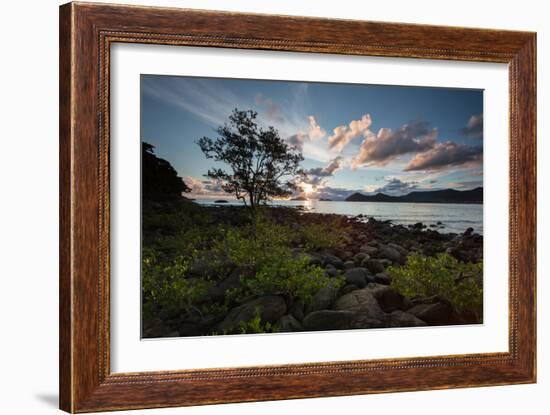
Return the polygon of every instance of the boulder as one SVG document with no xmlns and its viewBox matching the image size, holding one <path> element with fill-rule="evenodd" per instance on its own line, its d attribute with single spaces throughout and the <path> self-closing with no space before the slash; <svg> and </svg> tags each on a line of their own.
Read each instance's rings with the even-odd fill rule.
<svg viewBox="0 0 550 415">
<path fill-rule="evenodd" d="M 357 264 L 361 264 L 361 262 L 369 258 L 369 255 L 363 252 L 358 252 L 353 258 L 354 262 Z"/>
<path fill-rule="evenodd" d="M 351 328 L 351 324 L 355 316 L 355 312 L 347 311 L 322 310 L 320 311 L 316 311 L 309 314 L 304 318 L 303 324 L 303 328 L 308 331 L 334 330 Z"/>
<path fill-rule="evenodd" d="M 355 262 L 351 260 L 345 261 L 343 265 L 344 269 L 348 270 L 355 267 Z"/>
<path fill-rule="evenodd" d="M 418 304 L 407 310 L 407 312 L 414 315 L 420 319 L 424 321 L 430 325 L 445 325 L 450 324 L 450 320 L 452 316 L 452 309 L 450 305 L 442 301 L 430 304 Z"/>
<path fill-rule="evenodd" d="M 304 304 L 300 301 L 295 301 L 292 305 L 289 310 L 289 314 L 292 314 L 298 321 L 302 322 L 305 315 L 305 308 Z"/>
<path fill-rule="evenodd" d="M 388 243 L 388 245 L 387 246 L 394 249 L 399 252 L 399 254 L 403 257 L 407 256 L 408 254 L 408 250 L 402 246 L 398 244 L 394 243 Z"/>
<path fill-rule="evenodd" d="M 427 323 L 410 313 L 399 310 L 394 310 L 390 315 L 390 327 L 415 327 L 426 326 Z"/>
<path fill-rule="evenodd" d="M 385 270 L 383 263 L 378 260 L 374 259 L 368 259 L 365 263 L 361 264 L 364 265 L 371 273 L 375 274 L 384 272 Z"/>
<path fill-rule="evenodd" d="M 311 303 L 307 308 L 307 313 L 311 312 L 330 308 L 336 299 L 338 294 L 339 289 L 332 284 L 322 288 L 315 294 Z"/>
<path fill-rule="evenodd" d="M 387 285 L 375 284 L 369 284 L 367 288 L 371 290 L 374 297 L 377 301 L 380 307 L 384 312 L 389 313 L 395 310 L 403 308 L 404 298 L 401 294 L 391 287 Z"/>
<path fill-rule="evenodd" d="M 292 314 L 288 314 L 281 317 L 277 323 L 277 326 L 280 332 L 295 332 L 304 330 L 301 324 Z"/>
<path fill-rule="evenodd" d="M 323 264 L 326 268 L 327 265 L 331 265 L 338 269 L 342 269 L 343 267 L 343 262 L 338 256 L 328 254 L 323 257 Z"/>
<path fill-rule="evenodd" d="M 360 249 L 360 251 L 370 256 L 375 256 L 378 252 L 378 248 L 375 247 L 370 245 L 363 245 Z"/>
<path fill-rule="evenodd" d="M 333 306 L 333 310 L 344 311 L 349 311 L 354 313 L 355 315 L 352 325 L 356 328 L 365 328 L 381 325 L 387 320 L 387 316 L 381 308 L 373 294 L 372 290 L 368 288 L 355 290 L 338 298 Z"/>
<path fill-rule="evenodd" d="M 391 278 L 387 273 L 383 272 L 384 273 L 377 273 L 374 278 L 374 282 L 379 283 L 377 284 L 390 285 L 391 283 Z"/>
<path fill-rule="evenodd" d="M 359 267 L 355 267 L 347 270 L 344 274 L 344 277 L 347 284 L 353 284 L 361 288 L 365 287 L 369 279 L 369 274 L 366 268 Z"/>
<path fill-rule="evenodd" d="M 272 295 L 270 296 L 265 296 L 254 299 L 232 309 L 225 317 L 222 321 L 213 328 L 213 331 L 218 332 L 229 332 L 238 328 L 241 322 L 249 322 L 255 317 L 257 308 L 259 310 L 261 318 L 262 324 L 267 322 L 274 323 L 278 321 L 286 312 L 287 308 L 285 300 L 281 296 Z"/>
<path fill-rule="evenodd" d="M 333 265 L 329 264 L 325 267 L 325 271 L 326 275 L 332 278 L 337 277 L 339 272 Z"/>
<path fill-rule="evenodd" d="M 401 259 L 401 255 L 399 251 L 392 247 L 388 245 L 384 245 L 380 247 L 379 252 L 379 257 L 387 259 L 393 262 L 397 262 Z"/>
<path fill-rule="evenodd" d="M 342 296 L 360 288 L 353 284 L 347 284 L 340 290 L 340 293 Z"/>
</svg>

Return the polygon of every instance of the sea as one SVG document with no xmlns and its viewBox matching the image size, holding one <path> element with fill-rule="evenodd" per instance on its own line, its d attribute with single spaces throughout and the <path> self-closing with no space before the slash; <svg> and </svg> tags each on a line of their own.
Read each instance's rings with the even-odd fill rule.
<svg viewBox="0 0 550 415">
<path fill-rule="evenodd" d="M 368 218 L 372 217 L 378 220 L 390 220 L 396 224 L 408 225 L 421 222 L 427 226 L 437 225 L 431 228 L 443 233 L 462 233 L 468 228 L 473 228 L 476 233 L 483 234 L 483 204 L 448 204 L 412 203 L 361 202 L 331 201 L 308 200 L 304 201 L 275 200 L 267 204 L 275 206 L 300 207 L 305 212 L 310 212 L 326 214 L 337 214 L 349 216 L 356 216 L 362 214 Z M 218 205 L 214 199 L 196 199 L 195 202 L 204 205 Z M 242 202 L 235 200 L 229 200 L 222 205 L 241 205 Z"/>
</svg>

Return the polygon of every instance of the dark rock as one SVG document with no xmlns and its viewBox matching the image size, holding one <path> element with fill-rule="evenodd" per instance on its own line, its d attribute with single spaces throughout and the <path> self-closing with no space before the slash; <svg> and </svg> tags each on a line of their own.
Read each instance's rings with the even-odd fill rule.
<svg viewBox="0 0 550 415">
<path fill-rule="evenodd" d="M 326 266 L 325 271 L 326 275 L 332 278 L 334 278 L 338 276 L 339 272 L 333 265 L 330 264 Z"/>
<path fill-rule="evenodd" d="M 441 301 L 436 303 L 430 304 L 419 304 L 414 306 L 407 311 L 430 325 L 445 325 L 450 324 L 450 320 L 452 313 L 452 309 L 450 305 Z"/>
<path fill-rule="evenodd" d="M 367 269 L 374 274 L 380 273 L 385 271 L 385 268 L 383 264 L 379 260 L 373 259 L 368 259 L 365 264 Z"/>
<path fill-rule="evenodd" d="M 316 255 L 308 253 L 304 254 L 303 255 L 307 257 L 310 265 L 315 265 L 320 266 L 322 263 L 322 261 L 320 257 Z"/>
<path fill-rule="evenodd" d="M 344 274 L 345 281 L 349 284 L 353 284 L 361 288 L 365 287 L 369 276 L 368 272 L 366 268 L 357 267 L 353 268 L 347 270 Z"/>
<path fill-rule="evenodd" d="M 390 315 L 390 327 L 415 327 L 426 326 L 427 323 L 418 318 L 414 315 L 410 313 L 399 310 L 394 310 Z"/>
<path fill-rule="evenodd" d="M 390 285 L 391 283 L 391 278 L 387 273 L 383 272 L 384 273 L 377 273 L 374 278 L 374 282 L 385 285 Z"/>
<path fill-rule="evenodd" d="M 392 265 L 392 261 L 388 259 L 380 259 L 379 262 L 386 268 Z"/>
<path fill-rule="evenodd" d="M 375 256 L 378 252 L 378 248 L 375 247 L 370 245 L 363 245 L 360 249 L 360 251 L 370 256 Z M 371 243 L 372 245 L 372 240 Z"/>
<path fill-rule="evenodd" d="M 351 292 L 338 298 L 333 306 L 333 310 L 343 310 L 355 313 L 354 323 L 354 327 L 360 328 L 359 326 L 363 325 L 367 328 L 376 325 L 373 321 L 383 322 L 387 319 L 386 315 L 381 308 L 373 294 L 372 290 L 368 288 L 363 288 Z"/>
<path fill-rule="evenodd" d="M 284 315 L 287 309 L 285 300 L 279 296 L 272 295 L 257 298 L 232 309 L 223 320 L 223 321 L 215 326 L 213 330 L 217 332 L 231 331 L 237 329 L 241 322 L 249 322 L 255 317 L 257 308 L 259 309 L 262 323 L 275 323 Z"/>
<path fill-rule="evenodd" d="M 289 313 L 293 315 L 298 321 L 302 322 L 305 315 L 305 308 L 304 304 L 300 301 L 295 301 L 290 308 Z"/>
<path fill-rule="evenodd" d="M 307 308 L 307 313 L 311 312 L 325 309 L 329 309 L 336 299 L 338 294 L 339 289 L 333 284 L 331 284 L 323 288 L 322 288 L 315 294 L 311 303 Z"/>
<path fill-rule="evenodd" d="M 353 253 L 350 251 L 340 251 L 342 252 L 338 252 L 338 257 L 344 261 L 350 260 L 353 256 Z"/>
<path fill-rule="evenodd" d="M 384 312 L 388 313 L 398 309 L 402 309 L 403 305 L 404 297 L 394 289 L 388 285 L 374 284 L 369 284 L 367 288 L 371 290 L 374 297 L 377 301 L 380 307 Z"/>
<path fill-rule="evenodd" d="M 329 264 L 333 266 L 338 269 L 342 269 L 343 267 L 343 262 L 338 256 L 328 254 L 323 257 L 323 264 L 325 267 Z"/>
<path fill-rule="evenodd" d="M 361 264 L 362 261 L 369 258 L 369 255 L 363 252 L 358 252 L 353 258 L 356 264 Z"/>
<path fill-rule="evenodd" d="M 418 222 L 413 225 L 411 225 L 409 226 L 415 230 L 423 230 L 421 229 L 426 228 L 426 224 L 425 226 L 422 222 Z"/>
<path fill-rule="evenodd" d="M 301 324 L 293 315 L 289 314 L 281 317 L 277 323 L 277 326 L 280 332 L 298 332 L 304 330 Z"/>
<path fill-rule="evenodd" d="M 388 245 L 387 246 L 396 250 L 397 251 L 398 251 L 402 258 L 408 255 L 408 251 L 402 246 L 398 244 L 394 243 L 388 243 Z"/>
<path fill-rule="evenodd" d="M 347 284 L 340 290 L 340 294 L 343 295 L 347 294 L 355 290 L 360 289 L 354 284 Z"/>
<path fill-rule="evenodd" d="M 387 259 L 393 262 L 397 262 L 401 259 L 401 255 L 399 251 L 387 245 L 385 245 L 379 248 L 379 257 Z"/>
<path fill-rule="evenodd" d="M 469 227 L 469 229 L 468 227 L 464 233 L 464 236 L 469 236 L 473 234 L 474 230 L 473 228 Z"/>
<path fill-rule="evenodd" d="M 355 316 L 355 313 L 348 311 L 322 310 L 308 314 L 304 319 L 303 324 L 304 329 L 310 331 L 332 330 L 343 329 L 347 329 L 351 328 L 351 324 Z"/>
<path fill-rule="evenodd" d="M 344 263 L 343 265 L 344 269 L 348 270 L 355 267 L 355 262 L 349 260 L 345 262 Z"/>
</svg>

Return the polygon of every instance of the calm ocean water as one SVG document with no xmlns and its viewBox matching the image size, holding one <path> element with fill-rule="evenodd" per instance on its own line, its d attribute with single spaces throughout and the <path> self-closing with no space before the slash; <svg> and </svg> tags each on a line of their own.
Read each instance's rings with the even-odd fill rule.
<svg viewBox="0 0 550 415">
<path fill-rule="evenodd" d="M 471 226 L 477 233 L 483 234 L 483 204 L 445 204 L 411 203 L 359 202 L 331 201 L 311 201 L 273 201 L 270 205 L 291 206 L 299 206 L 310 212 L 337 214 L 353 216 L 361 214 L 380 220 L 392 220 L 393 223 L 407 225 L 421 222 L 428 226 L 441 221 L 443 227 L 436 228 L 439 232 L 448 233 L 461 233 Z M 202 199 L 197 199 L 196 202 L 206 205 L 215 205 L 214 200 Z M 229 204 L 241 204 L 240 202 L 228 200 Z"/>
</svg>

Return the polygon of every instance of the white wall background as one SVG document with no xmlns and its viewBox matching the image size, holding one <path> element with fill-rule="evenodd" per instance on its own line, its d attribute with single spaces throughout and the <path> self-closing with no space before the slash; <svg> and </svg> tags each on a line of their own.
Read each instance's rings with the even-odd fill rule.
<svg viewBox="0 0 550 415">
<path fill-rule="evenodd" d="M 2 393 L 0 412 L 10 414 L 45 414 L 57 412 L 57 388 L 58 222 L 58 4 L 58 0 L 27 0 L 18 2 L 7 2 L 2 6 L 0 83 L 1 121 L 0 181 L 1 187 L 0 218 L 0 331 L 0 381 Z M 550 263 L 546 254 L 550 249 L 549 224 L 550 198 L 544 188 L 545 179 L 550 180 L 550 144 L 546 139 L 550 133 L 550 124 L 547 118 L 550 90 L 543 71 L 550 63 L 550 27 L 547 22 L 550 15 L 544 2 L 533 0 L 488 2 L 465 0 L 457 2 L 389 0 L 384 2 L 297 0 L 264 0 L 257 2 L 238 0 L 139 1 L 133 0 L 134 4 L 161 5 L 223 10 L 406 22 L 538 31 L 538 132 L 539 234 L 538 251 L 539 345 L 539 384 L 514 386 L 271 402 L 168 409 L 131 413 L 183 414 L 252 414 L 307 413 L 328 414 L 339 412 L 350 414 L 370 413 L 445 414 L 483 413 L 516 414 L 522 412 L 533 414 L 548 414 L 550 382 L 549 302 L 544 299 L 550 291 L 550 284 L 545 279 Z"/>
</svg>

